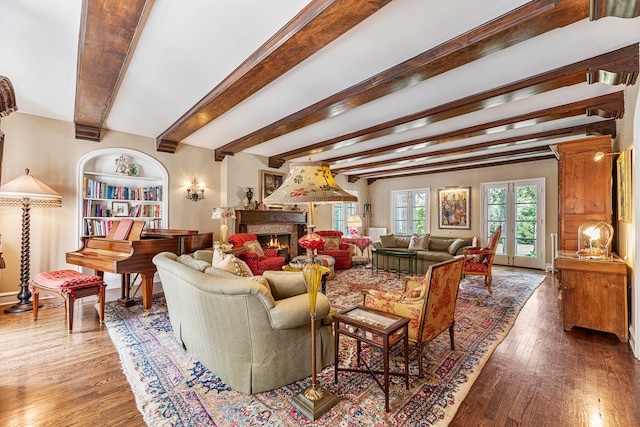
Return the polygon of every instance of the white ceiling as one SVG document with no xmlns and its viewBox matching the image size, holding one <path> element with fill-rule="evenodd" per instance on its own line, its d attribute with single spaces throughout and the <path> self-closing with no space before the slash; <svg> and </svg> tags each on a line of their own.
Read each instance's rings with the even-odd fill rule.
<svg viewBox="0 0 640 427">
<path fill-rule="evenodd" d="M 308 1 L 296 0 L 155 0 L 105 124 L 105 128 L 156 138 L 202 98 L 307 5 Z M 460 0 L 449 2 L 433 0 L 394 0 L 370 17 L 229 111 L 185 139 L 182 143 L 215 149 L 377 74 L 526 3 L 521 0 Z M 285 152 L 474 94 L 636 43 L 640 41 L 640 18 L 626 19 L 607 17 L 592 22 L 585 20 L 544 34 L 435 77 L 416 83 L 408 82 L 406 88 L 358 107 L 336 112 L 333 117 L 250 148 L 245 152 L 267 156 Z M 4 38 L 0 46 L 0 74 L 8 77 L 14 86 L 19 112 L 74 122 L 75 85 L 82 3 L 78 0 L 0 0 L 0 27 Z M 621 87 L 585 83 L 516 101 L 357 144 L 313 155 L 313 160 L 321 160 L 440 133 L 618 91 Z M 598 117 L 581 117 L 531 125 L 537 131 L 602 120 Z M 493 136 L 486 135 L 439 145 L 450 147 L 490 140 Z M 505 131 L 499 138 L 533 132 L 526 128 Z M 409 150 L 412 154 L 433 151 L 436 147 Z M 392 158 L 395 154 L 388 153 L 365 162 Z"/>
</svg>

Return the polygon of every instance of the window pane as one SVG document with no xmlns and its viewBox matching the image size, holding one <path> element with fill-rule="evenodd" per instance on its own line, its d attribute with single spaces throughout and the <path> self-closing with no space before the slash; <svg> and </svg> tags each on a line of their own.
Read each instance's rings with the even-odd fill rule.
<svg viewBox="0 0 640 427">
<path fill-rule="evenodd" d="M 419 234 L 426 234 L 426 193 L 413 193 L 412 220 L 412 232 Z"/>
<path fill-rule="evenodd" d="M 407 214 L 408 206 L 408 193 L 396 193 L 394 199 L 394 232 L 403 234 L 407 233 L 408 227 L 408 212 Z"/>
<path fill-rule="evenodd" d="M 417 190 L 395 191 L 392 192 L 393 207 L 393 232 L 400 234 L 409 234 L 413 233 L 426 234 L 428 230 L 429 194 L 429 189 L 421 189 Z"/>
</svg>

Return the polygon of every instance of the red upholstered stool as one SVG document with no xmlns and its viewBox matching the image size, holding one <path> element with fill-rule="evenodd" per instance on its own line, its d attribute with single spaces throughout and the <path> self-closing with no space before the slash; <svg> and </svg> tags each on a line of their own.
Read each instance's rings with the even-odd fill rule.
<svg viewBox="0 0 640 427">
<path fill-rule="evenodd" d="M 100 324 L 104 319 L 105 297 L 105 291 L 106 285 L 101 277 L 85 275 L 74 270 L 56 270 L 58 271 L 44 272 L 36 275 L 31 284 L 33 295 L 33 308 L 34 320 L 37 320 L 38 315 L 39 291 L 44 291 L 56 294 L 64 299 L 66 309 L 68 324 L 68 332 L 72 333 L 74 306 L 75 300 L 87 296 L 98 295 L 99 305 L 99 314 Z"/>
</svg>

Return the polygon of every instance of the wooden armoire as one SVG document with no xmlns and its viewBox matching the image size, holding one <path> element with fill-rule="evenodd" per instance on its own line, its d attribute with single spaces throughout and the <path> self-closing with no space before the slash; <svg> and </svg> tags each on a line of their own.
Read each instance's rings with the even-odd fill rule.
<svg viewBox="0 0 640 427">
<path fill-rule="evenodd" d="M 578 247 L 578 229 L 581 224 L 587 221 L 601 221 L 613 225 L 613 201 L 612 194 L 613 176 L 612 159 L 610 155 L 599 161 L 594 161 L 594 157 L 597 152 L 612 153 L 612 143 L 610 135 L 562 143 L 557 146 L 559 157 L 558 179 L 559 185 L 559 201 L 558 250 L 576 251 Z"/>
</svg>

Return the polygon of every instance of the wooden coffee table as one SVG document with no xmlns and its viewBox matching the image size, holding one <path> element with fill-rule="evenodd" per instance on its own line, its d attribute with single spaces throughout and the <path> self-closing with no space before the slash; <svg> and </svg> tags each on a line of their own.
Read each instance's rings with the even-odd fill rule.
<svg viewBox="0 0 640 427">
<path fill-rule="evenodd" d="M 365 306 L 355 306 L 339 312 L 333 316 L 334 321 L 335 343 L 334 349 L 335 355 L 335 374 L 334 382 L 338 383 L 338 371 L 365 373 L 370 373 L 381 388 L 385 395 L 385 411 L 389 413 L 389 375 L 403 375 L 405 379 L 406 389 L 409 390 L 408 356 L 408 327 L 409 319 L 379 311 Z M 355 338 L 357 347 L 356 352 L 357 368 L 340 368 L 338 355 L 339 341 L 340 334 Z M 383 351 L 383 371 L 374 370 L 361 358 L 361 347 L 362 341 Z M 404 343 L 404 372 L 389 372 L 389 349 L 400 343 Z M 383 384 L 378 379 L 378 374 L 383 374 Z M 359 368 L 363 364 L 366 369 Z"/>
</svg>

